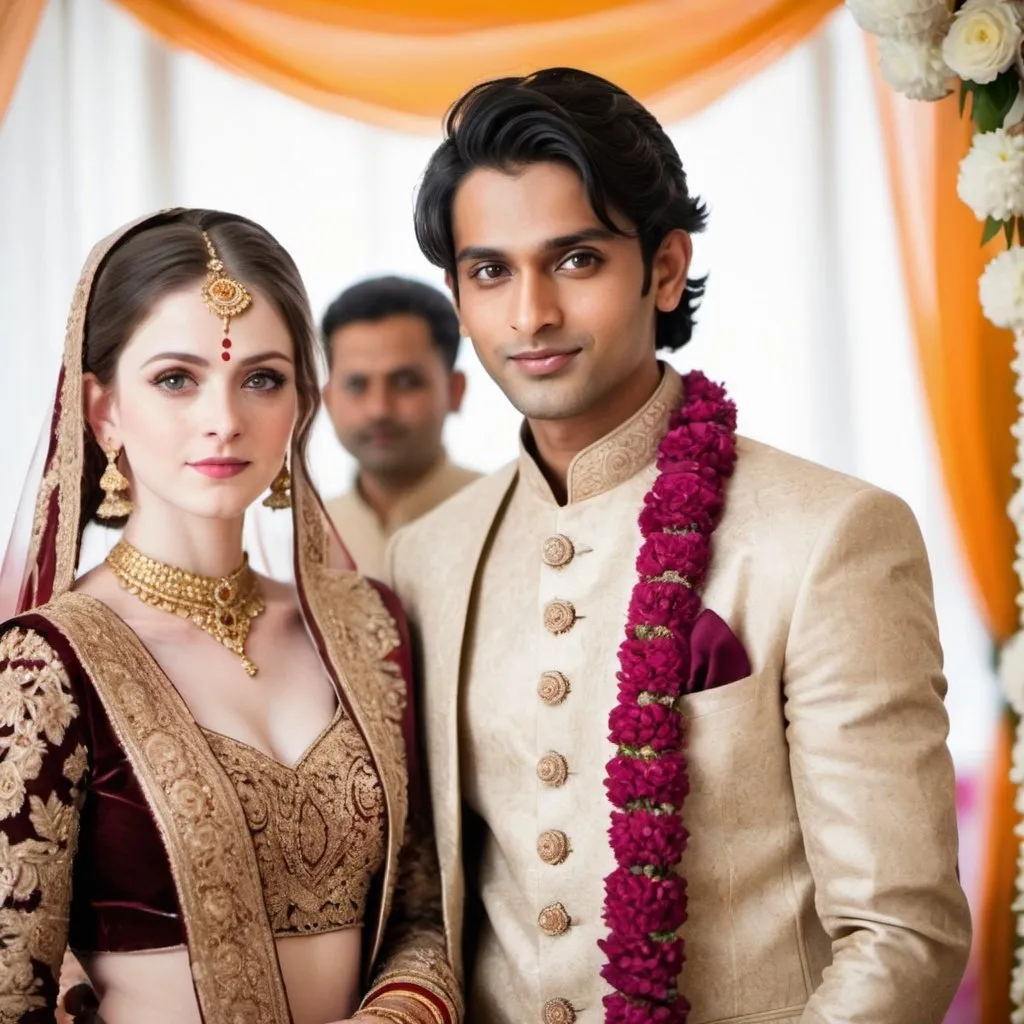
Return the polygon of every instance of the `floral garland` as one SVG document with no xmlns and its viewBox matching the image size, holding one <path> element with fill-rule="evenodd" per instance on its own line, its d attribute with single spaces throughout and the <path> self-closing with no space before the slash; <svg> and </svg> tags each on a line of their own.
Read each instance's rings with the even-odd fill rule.
<svg viewBox="0 0 1024 1024">
<path fill-rule="evenodd" d="M 912 99 L 939 101 L 958 88 L 961 113 L 970 97 L 970 116 L 976 130 L 970 150 L 960 163 L 957 194 L 983 224 L 982 245 L 1002 232 L 1009 248 L 989 261 L 979 282 L 979 296 L 986 317 L 998 327 L 1024 329 L 1024 88 L 1024 4 L 1018 0 L 845 0 L 860 28 L 877 37 L 880 72 L 891 87 Z"/>
<path fill-rule="evenodd" d="M 723 514 L 725 482 L 734 469 L 736 413 L 723 388 L 694 371 L 684 378 L 684 402 L 672 417 L 657 456 L 658 474 L 639 518 L 643 542 L 636 564 L 639 579 L 632 592 L 624 640 L 619 649 L 618 700 L 609 717 L 610 738 L 618 750 L 607 766 L 606 789 L 614 808 L 609 836 L 618 867 L 607 877 L 604 920 L 611 932 L 599 944 L 607 959 L 600 974 L 616 991 L 604 998 L 606 1024 L 685 1024 L 690 1005 L 675 987 L 684 962 L 684 943 L 677 933 L 686 918 L 686 882 L 676 871 L 688 839 L 680 812 L 688 789 L 682 718 L 675 707 L 688 678 L 690 632 L 702 606 L 699 592 L 709 565 L 711 535 Z"/>
</svg>

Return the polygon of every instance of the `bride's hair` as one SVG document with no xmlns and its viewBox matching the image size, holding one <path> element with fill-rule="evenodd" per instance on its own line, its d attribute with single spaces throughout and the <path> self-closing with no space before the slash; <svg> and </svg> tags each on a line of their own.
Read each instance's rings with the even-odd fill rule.
<svg viewBox="0 0 1024 1024">
<path fill-rule="evenodd" d="M 103 386 L 112 383 L 120 354 L 136 330 L 163 296 L 194 284 L 197 289 L 207 273 L 209 257 L 202 233 L 207 231 L 227 273 L 271 302 L 287 324 L 294 345 L 295 377 L 299 408 L 295 450 L 304 467 L 310 429 L 319 403 L 317 335 L 306 291 L 293 259 L 265 228 L 241 216 L 212 210 L 178 209 L 148 221 L 125 237 L 109 252 L 96 276 L 86 312 L 82 370 L 93 373 Z M 82 509 L 86 520 L 93 519 L 103 496 L 98 484 L 106 460 L 92 432 L 86 427 Z"/>
</svg>

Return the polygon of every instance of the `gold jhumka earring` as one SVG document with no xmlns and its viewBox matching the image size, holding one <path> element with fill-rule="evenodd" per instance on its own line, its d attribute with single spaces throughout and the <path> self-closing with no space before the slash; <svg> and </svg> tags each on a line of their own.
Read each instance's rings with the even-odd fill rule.
<svg viewBox="0 0 1024 1024">
<path fill-rule="evenodd" d="M 264 506 L 274 510 L 287 509 L 291 507 L 291 496 L 290 491 L 292 484 L 286 458 L 282 467 L 270 486 L 270 492 L 262 502 Z"/>
<path fill-rule="evenodd" d="M 104 493 L 104 497 L 96 513 L 97 517 L 106 520 L 112 520 L 127 517 L 133 511 L 133 505 L 128 495 L 130 485 L 128 480 L 117 467 L 117 459 L 120 454 L 120 449 L 110 446 L 102 446 L 108 462 L 100 480 L 100 486 Z"/>
<path fill-rule="evenodd" d="M 204 301 L 208 309 L 222 321 L 224 333 L 221 358 L 226 362 L 230 361 L 231 340 L 228 335 L 231 318 L 239 315 L 248 308 L 252 300 L 251 295 L 239 281 L 226 275 L 224 262 L 219 258 L 208 233 L 204 230 L 203 237 L 210 259 L 207 265 L 208 273 L 201 292 Z"/>
</svg>

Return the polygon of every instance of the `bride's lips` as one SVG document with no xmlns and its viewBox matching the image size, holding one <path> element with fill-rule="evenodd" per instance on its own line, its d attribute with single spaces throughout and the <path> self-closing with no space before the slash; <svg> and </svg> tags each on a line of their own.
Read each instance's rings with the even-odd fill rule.
<svg viewBox="0 0 1024 1024">
<path fill-rule="evenodd" d="M 559 350 L 547 349 L 525 351 L 509 357 L 525 374 L 533 376 L 546 376 L 557 372 L 565 367 L 580 353 L 581 349 L 577 348 L 569 350 Z"/>
<path fill-rule="evenodd" d="M 188 464 L 205 476 L 217 479 L 223 479 L 236 476 L 251 464 L 248 461 L 230 458 L 209 458 Z"/>
</svg>

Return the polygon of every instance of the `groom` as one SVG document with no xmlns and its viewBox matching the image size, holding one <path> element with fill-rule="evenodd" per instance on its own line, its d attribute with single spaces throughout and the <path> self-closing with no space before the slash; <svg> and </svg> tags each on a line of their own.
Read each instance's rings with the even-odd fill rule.
<svg viewBox="0 0 1024 1024">
<path fill-rule="evenodd" d="M 479 85 L 456 104 L 423 179 L 416 208 L 417 237 L 426 257 L 445 270 L 457 308 L 485 368 L 524 417 L 519 459 L 467 489 L 398 535 L 389 552 L 391 576 L 419 637 L 427 752 L 452 959 L 465 969 L 469 1020 L 479 1024 L 782 1022 L 809 1024 L 940 1024 L 966 964 L 970 933 L 967 905 L 956 876 L 957 842 L 941 661 L 926 554 L 913 516 L 901 500 L 871 486 L 735 435 L 735 411 L 722 390 L 696 373 L 683 378 L 654 355 L 688 342 L 704 280 L 688 278 L 692 235 L 706 223 L 704 206 L 689 194 L 677 151 L 651 114 L 618 87 L 584 72 L 556 69 Z"/>
</svg>

